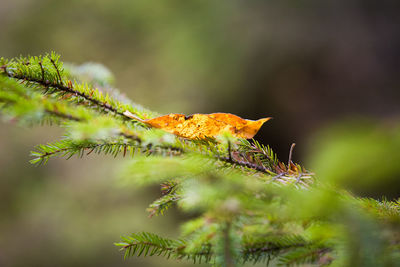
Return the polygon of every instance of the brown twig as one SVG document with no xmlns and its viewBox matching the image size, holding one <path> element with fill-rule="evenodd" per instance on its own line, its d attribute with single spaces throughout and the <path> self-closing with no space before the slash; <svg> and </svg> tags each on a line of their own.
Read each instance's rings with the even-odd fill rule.
<svg viewBox="0 0 400 267">
<path fill-rule="evenodd" d="M 45 81 L 45 78 L 44 80 L 45 76 L 44 69 L 42 63 L 43 62 L 39 62 L 39 63 L 41 70 L 42 77 L 42 81 Z"/>
<path fill-rule="evenodd" d="M 292 157 L 293 150 L 296 144 L 297 143 L 292 143 L 290 148 L 288 160 L 287 168 L 289 171 L 291 167 Z"/>
<path fill-rule="evenodd" d="M 229 163 L 234 164 L 252 169 L 256 170 L 260 172 L 266 173 L 270 174 L 269 173 L 265 168 L 263 165 L 259 165 L 255 163 L 248 162 L 235 160 L 231 157 L 223 157 L 219 156 L 218 159 Z"/>
<path fill-rule="evenodd" d="M 58 67 L 52 58 L 50 60 L 56 71 L 59 79 L 59 81 L 61 84 L 62 86 L 63 84 L 63 83 Z"/>
<path fill-rule="evenodd" d="M 51 115 L 52 115 L 65 119 L 76 121 L 81 121 L 81 118 L 76 117 L 72 115 L 63 113 L 53 110 L 46 109 L 45 112 Z"/>
</svg>

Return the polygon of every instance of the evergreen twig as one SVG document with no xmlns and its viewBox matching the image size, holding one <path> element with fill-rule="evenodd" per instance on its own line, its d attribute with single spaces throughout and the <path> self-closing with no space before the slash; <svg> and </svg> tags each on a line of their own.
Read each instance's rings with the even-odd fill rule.
<svg viewBox="0 0 400 267">
<path fill-rule="evenodd" d="M 339 253 L 338 241 L 349 240 L 348 250 L 357 255 L 364 250 L 353 251 L 353 246 L 370 252 L 377 249 L 390 258 L 387 263 L 392 263 L 399 253 L 399 243 L 400 202 L 368 199 L 358 199 L 342 192 L 333 192 L 314 184 L 314 175 L 292 160 L 295 143 L 291 145 L 287 163 L 281 161 L 268 145 L 242 139 L 220 143 L 210 138 L 203 140 L 188 140 L 171 135 L 160 130 L 150 129 L 140 123 L 127 123 L 132 120 L 123 113 L 127 110 L 147 119 L 152 113 L 111 96 L 66 75 L 58 56 L 52 53 L 42 57 L 21 57 L 10 61 L 0 57 L 0 111 L 9 117 L 30 123 L 40 123 L 47 120 L 61 124 L 66 130 L 66 134 L 61 141 L 39 146 L 32 153 L 32 164 L 45 164 L 51 157 L 58 156 L 69 158 L 76 155 L 81 157 L 93 153 L 103 153 L 113 155 L 134 156 L 126 170 L 127 181 L 139 184 L 162 183 L 162 196 L 151 204 L 147 210 L 151 216 L 163 214 L 172 204 L 199 217 L 189 220 L 183 227 L 183 239 L 167 239 L 151 233 L 139 233 L 122 237 L 122 242 L 115 244 L 125 252 L 125 257 L 147 255 L 161 255 L 166 257 L 233 266 L 238 263 L 268 261 L 276 257 L 278 263 L 284 265 L 295 265 L 304 263 L 319 264 L 329 264 L 337 258 L 343 262 L 349 259 Z M 353 233 L 347 234 L 341 229 L 350 222 L 352 228 L 361 225 L 360 238 L 351 240 Z M 307 203 L 330 203 L 322 208 L 316 209 Z M 372 240 L 374 244 L 373 250 L 365 243 L 358 240 Z M 377 235 L 376 228 L 378 224 L 383 228 Z M 382 242 L 382 236 L 387 238 L 389 242 Z M 380 256 L 373 254 L 380 264 Z M 306 204 L 298 208 L 302 201 Z M 312 214 L 307 213 L 311 206 Z M 321 197 L 320 191 L 326 194 Z"/>
</svg>

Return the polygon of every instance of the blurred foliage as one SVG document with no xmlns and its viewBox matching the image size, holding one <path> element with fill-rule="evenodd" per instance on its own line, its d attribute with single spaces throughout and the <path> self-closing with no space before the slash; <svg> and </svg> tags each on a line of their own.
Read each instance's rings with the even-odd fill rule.
<svg viewBox="0 0 400 267">
<path fill-rule="evenodd" d="M 400 128 L 397 120 L 391 120 L 386 122 L 376 122 L 366 119 L 359 119 L 340 123 L 326 128 L 316 136 L 314 142 L 314 151 L 311 153 L 312 157 L 309 162 L 315 172 L 323 179 L 339 186 L 347 188 L 360 195 L 378 198 L 385 196 L 389 198 L 399 198 L 400 196 L 398 189 L 398 180 L 400 176 L 400 165 L 396 163 L 400 161 Z M 340 168 L 336 166 L 345 166 Z"/>
</svg>

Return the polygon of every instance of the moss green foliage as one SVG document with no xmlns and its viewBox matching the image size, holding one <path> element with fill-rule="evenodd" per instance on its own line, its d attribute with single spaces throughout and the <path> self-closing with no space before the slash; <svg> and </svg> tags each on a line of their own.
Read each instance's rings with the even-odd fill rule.
<svg viewBox="0 0 400 267">
<path fill-rule="evenodd" d="M 227 135 L 214 140 L 187 140 L 147 126 L 123 115 L 126 110 L 141 118 L 151 118 L 158 115 L 126 99 L 108 84 L 113 79 L 107 70 L 97 65 L 87 65 L 83 68 L 69 64 L 64 68 L 59 56 L 53 53 L 40 57 L 23 57 L 10 60 L 0 59 L 0 108 L 4 118 L 25 125 L 47 123 L 56 124 L 66 130 L 61 140 L 36 147 L 31 162 L 35 164 L 45 164 L 51 157 L 59 156 L 68 158 L 77 155 L 81 157 L 93 153 L 103 153 L 115 156 L 120 155 L 132 158 L 122 167 L 120 180 L 127 185 L 144 186 L 156 183 L 161 185 L 161 197 L 155 200 L 148 208 L 150 216 L 162 215 L 173 205 L 195 217 L 181 225 L 181 236 L 175 239 L 169 239 L 153 233 L 136 233 L 123 236 L 116 245 L 124 251 L 125 257 L 161 255 L 170 258 L 191 260 L 195 263 L 206 262 L 216 266 L 240 266 L 246 262 L 257 263 L 261 261 L 286 266 L 304 264 L 343 266 L 394 266 L 400 262 L 400 207 L 399 202 L 357 198 L 340 188 L 316 179 L 314 175 L 290 159 L 282 163 L 270 148 L 255 141 L 240 140 Z M 333 170 L 339 166 L 331 165 Z"/>
</svg>

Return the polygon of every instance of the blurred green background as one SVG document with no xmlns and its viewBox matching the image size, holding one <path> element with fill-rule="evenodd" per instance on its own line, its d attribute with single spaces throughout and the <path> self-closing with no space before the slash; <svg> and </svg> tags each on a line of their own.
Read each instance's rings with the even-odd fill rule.
<svg viewBox="0 0 400 267">
<path fill-rule="evenodd" d="M 272 146 L 282 160 L 286 160 L 291 142 L 297 143 L 294 159 L 317 173 L 318 177 L 337 183 L 362 196 L 395 198 L 400 196 L 400 136 L 399 132 L 400 98 L 400 21 L 398 1 L 349 0 L 345 1 L 309 1 L 171 0 L 165 1 L 143 0 L 59 0 L 0 0 L 0 56 L 37 55 L 52 51 L 62 54 L 62 61 L 75 63 L 98 62 L 108 67 L 115 75 L 115 86 L 136 102 L 161 113 L 196 113 L 229 112 L 251 119 L 269 116 L 275 117 L 263 127 L 255 139 Z M 173 209 L 165 217 L 148 218 L 145 209 L 149 203 L 160 195 L 158 188 L 140 189 L 119 187 L 115 181 L 116 164 L 122 160 L 92 155 L 82 159 L 53 159 L 44 167 L 34 167 L 29 164 L 29 153 L 34 145 L 57 139 L 62 133 L 59 129 L 47 127 L 22 128 L 7 122 L 0 122 L 0 266 L 187 266 L 186 262 L 165 261 L 158 258 L 124 259 L 112 242 L 119 240 L 119 235 L 144 230 L 175 237 L 179 230 L 177 224 L 185 216 Z"/>
</svg>

